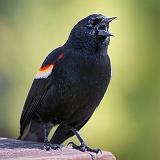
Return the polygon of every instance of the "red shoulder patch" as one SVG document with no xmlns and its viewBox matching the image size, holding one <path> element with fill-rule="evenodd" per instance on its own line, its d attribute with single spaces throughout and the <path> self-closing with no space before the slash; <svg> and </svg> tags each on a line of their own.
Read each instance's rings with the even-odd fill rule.
<svg viewBox="0 0 160 160">
<path fill-rule="evenodd" d="M 54 67 L 55 67 L 59 60 L 63 59 L 64 57 L 64 53 L 62 53 L 58 55 L 57 59 L 55 59 L 55 62 L 51 63 L 41 67 L 35 77 L 35 79 L 42 79 L 46 78 L 50 76 Z"/>
<path fill-rule="evenodd" d="M 40 68 L 40 71 L 45 71 L 50 68 L 55 66 L 53 65 L 55 64 L 49 64 Z"/>
</svg>

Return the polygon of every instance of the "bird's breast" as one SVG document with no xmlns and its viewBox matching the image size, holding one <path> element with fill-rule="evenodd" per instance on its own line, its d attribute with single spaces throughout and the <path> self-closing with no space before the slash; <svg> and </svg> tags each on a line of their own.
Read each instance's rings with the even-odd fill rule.
<svg viewBox="0 0 160 160">
<path fill-rule="evenodd" d="M 52 87 L 48 92 L 48 96 L 45 97 L 49 103 L 46 104 L 45 111 L 50 109 L 51 118 L 54 117 L 54 113 L 56 113 L 56 117 L 57 117 L 59 122 L 66 121 L 64 120 L 69 120 L 71 115 L 75 112 L 79 112 L 78 113 L 82 112 L 84 114 L 80 114 L 82 118 L 88 115 L 85 115 L 91 113 L 94 111 L 94 110 L 98 105 L 103 97 L 109 83 L 110 77 L 110 64 L 104 60 L 102 61 L 94 61 L 93 59 L 89 60 L 89 59 L 78 58 L 74 58 L 72 59 L 70 58 L 60 62 L 62 63 L 56 68 L 54 73 L 53 75 L 54 79 Z M 59 107 L 55 107 L 55 103 L 56 101 L 56 106 L 58 106 Z M 55 95 L 56 92 L 56 97 Z"/>
<path fill-rule="evenodd" d="M 55 72 L 55 76 L 57 76 L 62 80 L 63 90 L 64 88 L 63 93 L 66 95 L 62 97 L 68 97 L 68 96 L 76 99 L 78 97 L 82 97 L 82 98 L 91 96 L 95 97 L 96 96 L 103 95 L 108 85 L 110 79 L 110 75 L 111 71 L 109 59 L 105 58 L 85 57 L 80 56 L 74 57 L 70 57 L 65 59 L 62 63 L 60 68 L 56 68 L 58 69 L 57 74 Z"/>
</svg>

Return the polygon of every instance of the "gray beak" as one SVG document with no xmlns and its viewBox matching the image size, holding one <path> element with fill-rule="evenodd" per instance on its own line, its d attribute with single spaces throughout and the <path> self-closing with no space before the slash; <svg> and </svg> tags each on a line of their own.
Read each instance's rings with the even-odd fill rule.
<svg viewBox="0 0 160 160">
<path fill-rule="evenodd" d="M 118 17 L 110 17 L 112 18 L 107 18 L 108 23 L 109 23 L 113 20 L 117 18 Z"/>
<path fill-rule="evenodd" d="M 112 21 L 118 17 L 113 17 L 109 18 L 105 17 L 101 22 L 101 23 L 106 24 L 108 24 Z"/>
<path fill-rule="evenodd" d="M 98 30 L 98 34 L 97 35 L 105 37 L 112 36 L 113 36 L 109 31 L 103 30 Z"/>
</svg>

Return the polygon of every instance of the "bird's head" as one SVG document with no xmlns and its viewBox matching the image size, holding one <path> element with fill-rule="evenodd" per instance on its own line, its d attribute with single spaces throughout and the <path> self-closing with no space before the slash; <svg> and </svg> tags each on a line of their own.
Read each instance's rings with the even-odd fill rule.
<svg viewBox="0 0 160 160">
<path fill-rule="evenodd" d="M 69 39 L 70 39 L 76 43 L 82 47 L 89 48 L 93 48 L 97 49 L 98 48 L 107 47 L 109 43 L 110 39 L 110 36 L 114 36 L 109 32 L 109 24 L 112 20 L 116 18 L 117 17 L 108 18 L 100 14 L 92 14 L 78 22 L 74 27 L 71 32 Z"/>
</svg>

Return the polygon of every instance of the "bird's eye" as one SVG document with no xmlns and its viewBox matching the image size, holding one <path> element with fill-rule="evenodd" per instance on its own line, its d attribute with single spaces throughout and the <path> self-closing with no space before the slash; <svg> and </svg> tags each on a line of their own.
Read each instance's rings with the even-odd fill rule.
<svg viewBox="0 0 160 160">
<path fill-rule="evenodd" d="M 101 18 L 97 18 L 93 21 L 92 25 L 94 25 L 98 24 L 103 20 Z"/>
<path fill-rule="evenodd" d="M 103 18 L 99 17 L 95 18 L 91 18 L 88 22 L 88 27 L 90 27 L 94 26 L 98 24 L 102 21 Z"/>
</svg>

